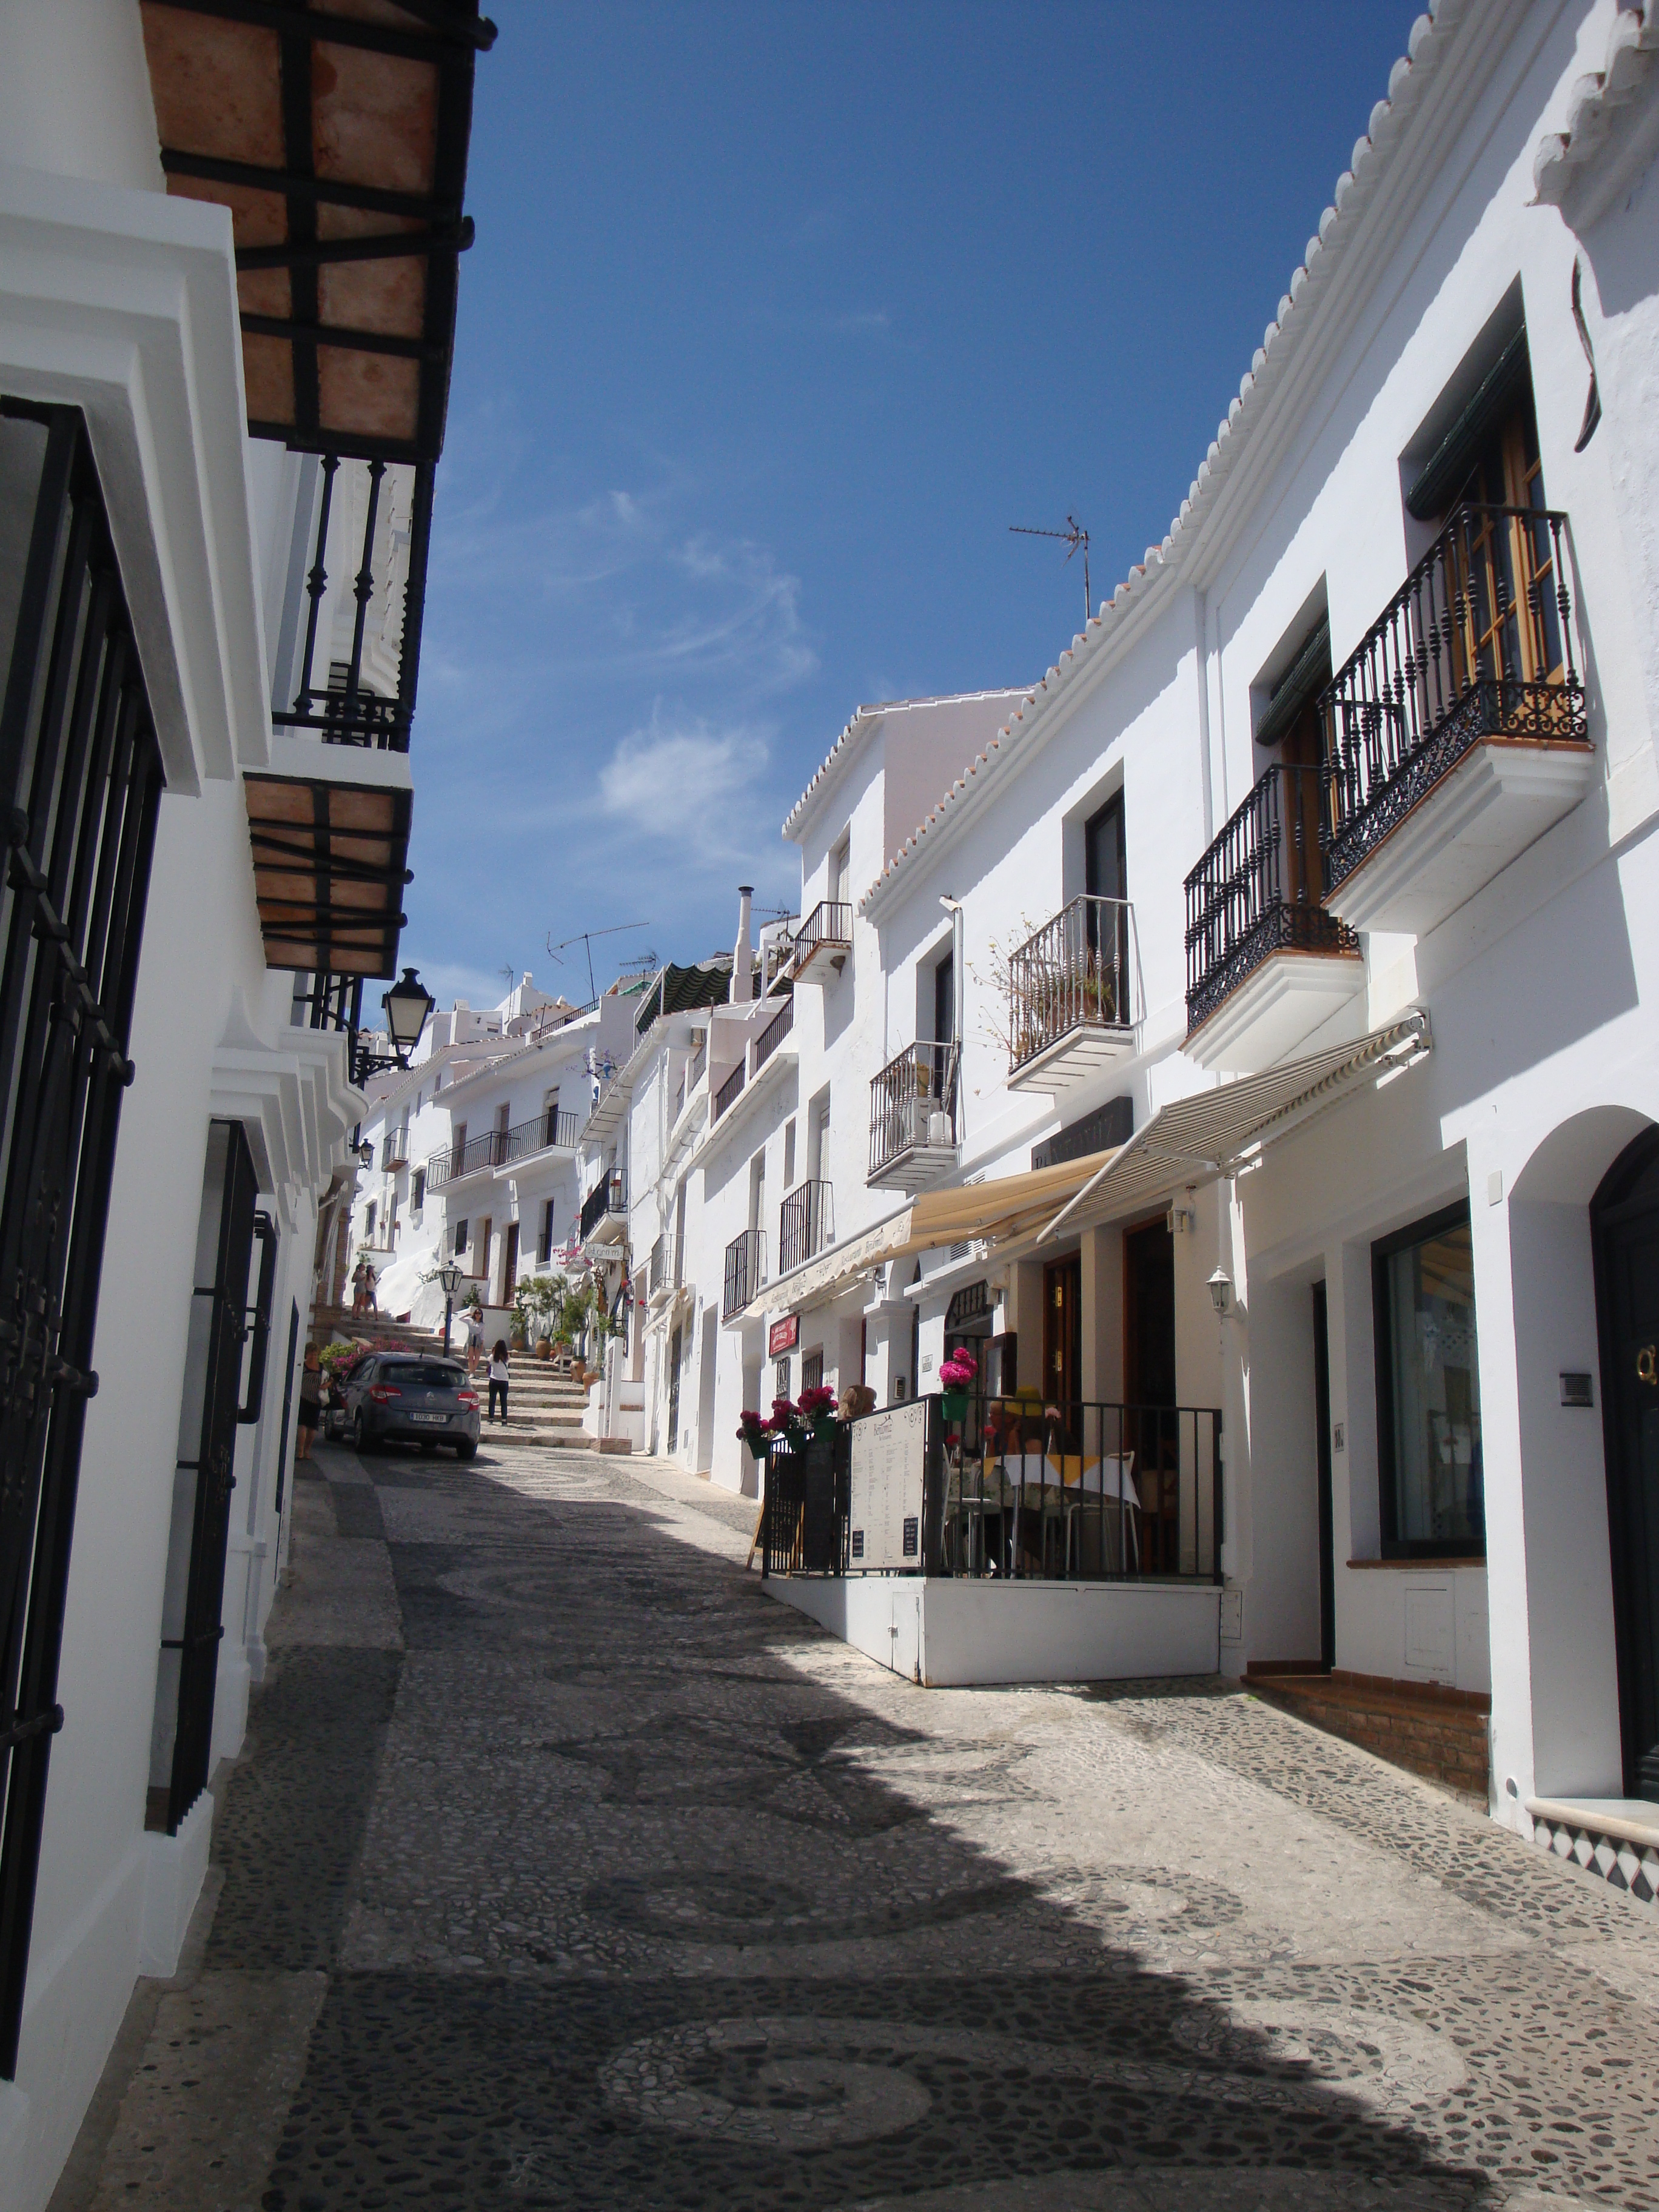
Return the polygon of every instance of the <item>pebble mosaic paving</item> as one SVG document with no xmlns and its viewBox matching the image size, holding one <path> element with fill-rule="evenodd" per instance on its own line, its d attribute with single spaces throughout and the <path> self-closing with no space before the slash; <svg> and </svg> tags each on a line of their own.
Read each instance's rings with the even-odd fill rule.
<svg viewBox="0 0 1659 2212">
<path fill-rule="evenodd" d="M 274 1644 L 213 1838 L 222 1875 L 198 2003 L 225 2010 L 237 1984 L 313 2025 L 298 2080 L 281 2068 L 255 2172 L 216 2172 L 193 2202 L 291 2212 L 380 2207 L 963 2212 L 1553 2212 L 1659 2203 L 1659 1924 L 1651 1911 L 1487 1823 L 1450 1798 L 1218 1682 L 928 1692 L 878 1668 L 769 1597 L 743 1565 L 755 1508 L 650 1462 L 629 1466 L 490 1442 L 473 1464 L 329 1452 L 296 1492 L 295 1576 L 278 1609 L 318 1639 Z M 353 1598 L 331 1547 L 385 1548 L 398 1619 Z M 111 2202 L 133 2202 L 134 2145 L 124 2109 L 106 2162 Z M 187 2136 L 222 2085 L 198 2064 L 174 2106 Z M 131 2125 L 155 2133 L 166 2051 L 131 2095 Z"/>
</svg>

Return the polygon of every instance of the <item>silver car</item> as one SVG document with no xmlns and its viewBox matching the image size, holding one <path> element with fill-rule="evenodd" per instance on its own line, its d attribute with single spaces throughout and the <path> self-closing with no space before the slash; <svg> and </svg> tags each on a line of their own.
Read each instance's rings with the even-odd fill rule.
<svg viewBox="0 0 1659 2212">
<path fill-rule="evenodd" d="M 471 1460 L 477 1451 L 480 1431 L 479 1398 L 459 1364 L 424 1354 L 380 1353 L 361 1363 L 353 1372 L 346 1390 L 345 1426 L 354 1445 L 361 1452 L 393 1443 L 425 1446 L 447 1445 L 462 1460 Z"/>
</svg>

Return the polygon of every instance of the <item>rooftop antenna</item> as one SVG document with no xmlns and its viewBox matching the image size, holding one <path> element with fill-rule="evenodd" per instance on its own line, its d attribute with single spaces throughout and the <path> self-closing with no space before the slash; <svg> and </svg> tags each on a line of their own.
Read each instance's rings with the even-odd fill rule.
<svg viewBox="0 0 1659 2212">
<path fill-rule="evenodd" d="M 1089 532 L 1078 524 L 1073 515 L 1067 514 L 1066 530 L 1042 529 L 1022 526 L 1009 526 L 1012 534 L 1037 535 L 1066 543 L 1068 546 L 1067 562 L 1080 549 L 1083 554 L 1085 605 L 1085 627 L 1093 612 L 1090 581 L 1089 551 Z"/>
<path fill-rule="evenodd" d="M 649 926 L 644 923 L 615 926 L 597 931 L 581 933 L 555 945 L 550 939 L 550 933 L 546 941 L 549 955 L 559 964 L 564 964 L 562 958 L 563 951 L 580 941 L 585 945 L 590 981 L 590 1003 L 597 1003 L 598 995 L 593 975 L 591 945 L 593 939 L 611 934 L 622 933 Z"/>
</svg>

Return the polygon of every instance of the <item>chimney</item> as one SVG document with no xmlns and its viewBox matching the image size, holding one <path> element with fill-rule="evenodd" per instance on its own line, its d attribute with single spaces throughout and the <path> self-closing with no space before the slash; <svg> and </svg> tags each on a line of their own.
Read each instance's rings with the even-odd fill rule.
<svg viewBox="0 0 1659 2212">
<path fill-rule="evenodd" d="M 750 930 L 752 886 L 739 886 L 739 917 L 729 996 L 732 1004 L 747 1004 L 752 994 L 752 951 Z"/>
</svg>

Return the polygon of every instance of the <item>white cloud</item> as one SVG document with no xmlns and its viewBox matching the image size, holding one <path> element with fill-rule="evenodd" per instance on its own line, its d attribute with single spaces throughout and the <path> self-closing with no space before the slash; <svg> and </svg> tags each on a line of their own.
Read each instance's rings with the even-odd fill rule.
<svg viewBox="0 0 1659 2212">
<path fill-rule="evenodd" d="M 676 840 L 693 864 L 703 857 L 725 859 L 732 848 L 732 832 L 750 826 L 755 811 L 752 795 L 769 763 L 765 738 L 748 729 L 713 730 L 701 721 L 686 727 L 664 728 L 654 723 L 621 739 L 599 775 L 599 807 L 604 815 L 645 837 Z"/>
</svg>

